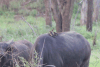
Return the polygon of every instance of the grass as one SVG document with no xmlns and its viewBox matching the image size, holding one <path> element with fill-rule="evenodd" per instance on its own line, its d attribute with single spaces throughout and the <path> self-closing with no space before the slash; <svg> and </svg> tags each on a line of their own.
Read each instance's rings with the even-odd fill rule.
<svg viewBox="0 0 100 67">
<path fill-rule="evenodd" d="M 54 28 L 55 30 L 55 23 L 53 20 L 53 26 L 51 27 L 45 25 L 45 19 L 41 17 L 35 18 L 31 16 L 25 17 L 26 21 L 30 23 L 32 26 L 36 34 L 36 37 L 30 28 L 25 22 L 21 20 L 19 21 L 15 21 L 13 17 L 14 16 L 11 16 L 7 15 L 9 16 L 2 15 L 4 16 L 0 16 L 0 36 L 3 36 L 3 41 L 7 41 L 13 38 L 15 40 L 13 41 L 26 39 L 34 44 L 35 41 L 38 36 L 42 34 L 47 33 L 52 29 Z M 89 67 L 100 67 L 100 29 L 99 31 L 100 27 L 100 23 L 99 22 L 98 26 L 94 24 L 93 25 L 93 30 L 92 32 L 88 32 L 86 31 L 86 27 L 84 26 L 77 26 L 78 23 L 79 25 L 79 20 L 76 20 L 78 21 L 74 24 L 76 24 L 74 28 L 74 32 L 75 31 L 81 34 L 88 40 L 91 45 L 92 50 L 91 54 Z M 98 28 L 97 39 L 97 45 L 93 46 L 92 44 L 93 42 L 93 38 L 95 33 L 95 29 L 96 31 Z"/>
</svg>

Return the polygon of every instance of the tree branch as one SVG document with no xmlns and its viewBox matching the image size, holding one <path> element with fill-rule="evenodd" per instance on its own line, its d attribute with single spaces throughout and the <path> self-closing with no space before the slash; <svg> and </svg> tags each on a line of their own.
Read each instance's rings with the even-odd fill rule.
<svg viewBox="0 0 100 67">
<path fill-rule="evenodd" d="M 22 19 L 22 20 L 28 24 L 35 36 L 36 36 L 36 34 L 32 27 L 24 18 L 23 16 Z"/>
</svg>

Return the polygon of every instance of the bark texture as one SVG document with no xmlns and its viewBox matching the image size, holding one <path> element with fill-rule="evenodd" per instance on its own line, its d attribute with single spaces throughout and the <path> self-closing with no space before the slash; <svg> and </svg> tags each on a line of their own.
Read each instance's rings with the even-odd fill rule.
<svg viewBox="0 0 100 67">
<path fill-rule="evenodd" d="M 87 21 L 87 8 L 88 4 L 87 6 L 87 0 L 83 0 L 83 2 L 81 10 L 81 18 L 80 23 L 81 25 L 85 25 Z"/>
<path fill-rule="evenodd" d="M 96 21 L 98 20 L 99 10 L 99 6 L 100 0 L 94 0 L 94 8 L 93 17 L 93 21 L 97 22 Z"/>
<path fill-rule="evenodd" d="M 63 10 L 62 15 L 63 13 L 62 20 L 62 31 L 64 32 L 65 31 L 69 31 L 70 29 L 70 20 L 71 22 L 70 14 L 71 2 L 71 0 L 66 0 L 64 3 Z"/>
<path fill-rule="evenodd" d="M 58 8 L 58 5 L 57 0 L 51 0 L 52 4 L 52 9 L 53 17 L 56 23 L 56 31 L 58 32 L 62 32 L 62 17 L 60 12 Z"/>
<path fill-rule="evenodd" d="M 52 22 L 51 9 L 50 0 L 44 0 L 45 6 L 45 15 L 46 25 L 52 26 Z"/>
<path fill-rule="evenodd" d="M 92 19 L 93 9 L 93 0 L 88 0 L 88 5 L 87 18 L 87 23 L 86 27 L 87 31 L 90 31 L 91 33 L 92 29 L 92 21 L 93 23 Z"/>
</svg>

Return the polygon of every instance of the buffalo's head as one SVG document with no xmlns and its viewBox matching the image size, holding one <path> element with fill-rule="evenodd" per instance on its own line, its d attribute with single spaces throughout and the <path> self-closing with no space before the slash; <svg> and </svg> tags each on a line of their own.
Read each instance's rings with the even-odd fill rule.
<svg viewBox="0 0 100 67">
<path fill-rule="evenodd" d="M 13 63 L 14 65 L 13 61 L 12 57 L 13 59 L 12 52 L 14 49 L 14 47 L 10 46 L 14 43 L 11 39 L 11 41 L 5 42 L 0 42 L 0 67 L 9 67 L 7 66 L 13 67 Z"/>
</svg>

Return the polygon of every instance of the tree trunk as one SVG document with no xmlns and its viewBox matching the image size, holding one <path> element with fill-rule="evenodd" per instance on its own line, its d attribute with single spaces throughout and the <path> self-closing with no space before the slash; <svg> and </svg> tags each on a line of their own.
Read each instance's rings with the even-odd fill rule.
<svg viewBox="0 0 100 67">
<path fill-rule="evenodd" d="M 70 29 L 70 20 L 71 22 L 70 14 L 71 2 L 71 0 L 64 0 L 66 1 L 62 4 L 64 4 L 63 7 L 63 11 L 62 15 L 63 13 L 62 20 L 62 31 L 64 32 L 65 31 L 69 31 Z"/>
<path fill-rule="evenodd" d="M 72 17 L 74 5 L 75 0 L 71 0 L 71 4 L 70 11 L 70 19 Z"/>
<path fill-rule="evenodd" d="M 83 0 L 83 2 L 81 12 L 81 18 L 80 23 L 81 25 L 85 25 L 87 21 L 87 0 Z"/>
<path fill-rule="evenodd" d="M 46 22 L 46 25 L 52 26 L 52 20 L 51 11 L 51 7 L 50 0 L 44 0 L 45 6 L 45 14 L 46 20 L 45 18 Z"/>
<path fill-rule="evenodd" d="M 88 0 L 88 5 L 87 18 L 87 23 L 86 27 L 87 31 L 90 31 L 91 33 L 92 29 L 92 21 L 93 23 L 92 19 L 93 7 L 93 0 Z"/>
<path fill-rule="evenodd" d="M 99 6 L 100 0 L 94 0 L 94 8 L 93 17 L 93 21 L 97 22 L 96 21 L 98 20 L 99 10 Z"/>
<path fill-rule="evenodd" d="M 53 17 L 56 23 L 56 32 L 62 32 L 62 19 L 61 14 L 58 8 L 58 5 L 57 0 L 51 0 L 52 4 L 52 7 Z"/>
<path fill-rule="evenodd" d="M 56 31 L 58 32 L 62 32 L 69 31 L 70 30 L 70 26 L 71 18 L 73 10 L 74 0 L 52 0 L 52 6 L 53 16 L 56 23 Z"/>
</svg>

